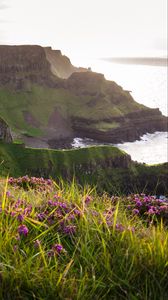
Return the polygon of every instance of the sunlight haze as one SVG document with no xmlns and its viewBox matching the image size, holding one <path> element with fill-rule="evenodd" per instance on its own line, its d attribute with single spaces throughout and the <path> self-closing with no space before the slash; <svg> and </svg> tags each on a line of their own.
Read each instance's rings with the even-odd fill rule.
<svg viewBox="0 0 168 300">
<path fill-rule="evenodd" d="M 132 56 L 162 56 L 166 55 L 166 44 L 167 0 L 161 0 L 70 0 L 31 0 L 27 1 L 19 0 L 0 0 L 0 44 L 37 44 L 46 46 L 50 45 L 55 49 L 61 49 L 62 52 L 72 58 L 77 57 L 85 58 L 90 57 Z"/>
</svg>

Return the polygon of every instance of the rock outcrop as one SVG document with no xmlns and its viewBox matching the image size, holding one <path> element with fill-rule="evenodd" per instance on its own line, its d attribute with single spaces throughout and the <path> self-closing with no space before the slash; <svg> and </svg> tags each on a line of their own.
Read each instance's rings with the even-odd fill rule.
<svg viewBox="0 0 168 300">
<path fill-rule="evenodd" d="M 117 128 L 110 129 L 105 131 L 100 129 L 99 130 L 94 128 L 95 122 L 87 122 L 89 120 L 73 118 L 73 128 L 76 133 L 76 136 L 83 138 L 87 137 L 95 140 L 99 142 L 99 141 L 109 143 L 107 142 L 115 143 L 119 143 L 127 141 L 132 142 L 139 139 L 143 134 L 147 133 L 153 133 L 157 131 L 168 131 L 168 122 L 167 117 L 163 116 L 159 110 L 160 109 L 147 109 L 128 114 L 121 117 L 116 117 L 109 119 L 102 120 L 108 124 L 115 122 L 121 125 Z"/>
<path fill-rule="evenodd" d="M 10 129 L 6 122 L 0 117 L 0 141 L 7 143 L 11 143 L 12 141 L 12 137 Z"/>
</svg>

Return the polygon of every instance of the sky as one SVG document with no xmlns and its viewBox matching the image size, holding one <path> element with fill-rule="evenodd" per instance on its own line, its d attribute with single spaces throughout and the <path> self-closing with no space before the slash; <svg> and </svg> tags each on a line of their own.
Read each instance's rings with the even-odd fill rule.
<svg viewBox="0 0 168 300">
<path fill-rule="evenodd" d="M 85 58 L 90 57 L 99 58 L 117 56 L 166 56 L 167 44 L 166 38 L 167 36 L 167 0 L 0 0 L 0 44 L 38 44 L 44 46 L 51 46 L 55 49 L 61 49 L 62 53 L 72 57 L 81 57 Z"/>
</svg>

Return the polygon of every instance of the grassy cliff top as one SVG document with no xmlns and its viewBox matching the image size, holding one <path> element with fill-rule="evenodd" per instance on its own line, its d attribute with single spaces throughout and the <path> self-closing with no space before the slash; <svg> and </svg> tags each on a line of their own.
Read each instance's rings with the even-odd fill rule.
<svg viewBox="0 0 168 300">
<path fill-rule="evenodd" d="M 129 155 L 115 147 L 107 146 L 92 147 L 73 150 L 55 150 L 41 149 L 25 148 L 21 145 L 0 143 L 0 176 L 15 176 L 13 177 L 23 176 L 27 174 L 33 176 L 49 178 L 49 177 L 58 179 L 60 178 L 71 181 L 75 177 L 78 182 L 83 185 L 88 184 L 96 187 L 98 191 L 106 191 L 112 193 L 119 194 L 144 191 L 155 194 L 168 194 L 167 182 L 168 178 L 168 171 L 167 164 L 163 164 L 154 166 L 148 166 L 144 164 L 139 164 L 132 161 Z"/>
<path fill-rule="evenodd" d="M 81 149 L 63 150 L 35 149 L 31 148 L 25 148 L 21 145 L 13 144 L 8 144 L 0 143 L 0 170 L 1 174 L 7 175 L 8 173 L 14 176 L 19 176 L 24 174 L 31 173 L 35 172 L 39 170 L 51 169 L 51 176 L 60 176 L 65 167 L 65 169 L 73 174 L 75 166 L 84 166 L 88 164 L 95 164 L 95 169 L 97 164 L 102 162 L 106 159 L 112 159 L 123 157 L 129 157 L 127 154 L 115 147 L 107 146 L 100 146 L 98 147 L 94 146 L 86 148 Z"/>
</svg>

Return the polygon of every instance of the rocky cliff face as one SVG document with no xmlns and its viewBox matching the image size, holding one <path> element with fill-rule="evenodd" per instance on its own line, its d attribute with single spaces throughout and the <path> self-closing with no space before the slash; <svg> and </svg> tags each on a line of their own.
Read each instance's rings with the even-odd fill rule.
<svg viewBox="0 0 168 300">
<path fill-rule="evenodd" d="M 60 50 L 54 50 L 50 47 L 43 47 L 36 45 L 10 46 L 6 46 L 0 45 L 0 86 L 5 85 L 11 85 L 18 89 L 25 89 L 29 87 L 30 83 L 37 83 L 42 85 L 46 85 L 50 87 L 57 87 L 61 81 L 57 78 L 68 78 L 72 73 L 77 72 L 83 72 L 88 71 L 84 68 L 77 68 L 72 65 L 69 58 L 63 55 Z"/>
<path fill-rule="evenodd" d="M 56 78 L 52 74 L 50 68 L 50 63 L 47 61 L 45 52 L 43 48 L 39 46 L 32 46 L 26 45 L 24 46 L 0 46 L 0 86 L 9 85 L 17 89 L 27 89 L 31 83 L 37 83 L 43 85 L 56 86 Z"/>
<path fill-rule="evenodd" d="M 5 121 L 1 118 L 0 119 L 0 141 L 2 141 L 6 143 L 11 143 L 12 141 L 12 137 L 9 126 L 7 125 Z"/>
<path fill-rule="evenodd" d="M 77 137 L 87 137 L 98 141 L 116 143 L 127 141 L 134 141 L 147 132 L 152 133 L 156 131 L 168 131 L 168 118 L 162 115 L 159 109 L 151 109 L 136 103 L 128 91 L 125 91 L 114 82 L 105 80 L 104 75 L 91 72 L 87 72 L 83 73 L 73 73 L 66 82 L 67 87 L 77 95 L 81 96 L 85 95 L 91 99 L 87 104 L 91 110 L 95 110 L 95 118 L 88 118 L 88 116 L 81 118 L 77 116 L 72 118 L 72 125 Z M 104 111 L 108 101 L 110 103 L 109 110 L 112 106 L 111 114 L 103 115 L 103 105 L 102 108 L 102 113 L 98 116 L 100 108 L 100 104 L 103 99 Z"/>
<path fill-rule="evenodd" d="M 143 134 L 147 133 L 153 133 L 156 131 L 168 131 L 168 122 L 167 117 L 162 116 L 159 109 L 147 109 L 145 110 L 137 111 L 131 114 L 127 114 L 121 117 L 114 117 L 110 119 L 102 120 L 108 124 L 115 122 L 121 125 L 117 128 L 109 129 L 110 130 L 94 129 L 96 122 L 88 122 L 88 120 L 82 119 L 73 119 L 73 128 L 76 133 L 76 136 L 83 138 L 87 137 L 99 141 L 104 142 L 119 143 L 127 141 L 132 142 L 139 139 Z"/>
<path fill-rule="evenodd" d="M 74 136 L 90 138 L 94 139 L 98 141 L 116 143 L 126 141 L 132 141 L 137 139 L 143 134 L 147 132 L 151 133 L 155 131 L 167 131 L 167 118 L 161 115 L 159 109 L 150 109 L 140 104 L 136 103 L 129 92 L 124 90 L 114 82 L 106 80 L 102 74 L 95 73 L 85 69 L 74 67 L 66 56 L 63 56 L 59 50 L 53 50 L 49 47 L 35 46 L 0 46 L 0 115 L 5 118 L 10 126 L 19 133 L 26 145 L 36 147 L 68 147 Z"/>
</svg>

